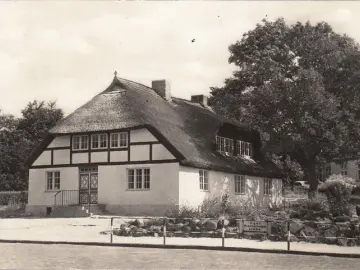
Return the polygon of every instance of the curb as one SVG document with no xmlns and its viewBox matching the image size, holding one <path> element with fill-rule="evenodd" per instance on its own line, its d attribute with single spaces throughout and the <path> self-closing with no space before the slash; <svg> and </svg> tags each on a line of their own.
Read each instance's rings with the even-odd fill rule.
<svg viewBox="0 0 360 270">
<path fill-rule="evenodd" d="M 285 254 L 298 255 L 321 256 L 337 257 L 348 258 L 360 258 L 360 254 L 342 253 L 326 253 L 320 252 L 298 251 L 279 250 L 273 249 L 261 249 L 238 247 L 232 247 L 210 246 L 205 246 L 191 245 L 192 246 L 177 245 L 148 244 L 124 243 L 81 242 L 57 241 L 48 241 L 26 240 L 6 240 L 0 239 L 0 243 L 9 243 L 32 244 L 59 245 L 72 245 L 95 246 L 117 247 L 140 248 L 151 248 L 168 249 L 201 250 L 224 251 L 253 252 L 258 253 Z"/>
</svg>

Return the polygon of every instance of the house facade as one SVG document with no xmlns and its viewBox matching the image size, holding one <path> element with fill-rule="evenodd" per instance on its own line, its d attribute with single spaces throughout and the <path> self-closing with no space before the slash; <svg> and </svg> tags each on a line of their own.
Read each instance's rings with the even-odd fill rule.
<svg viewBox="0 0 360 270">
<path fill-rule="evenodd" d="M 337 174 L 346 176 L 354 179 L 356 182 L 360 182 L 360 162 L 357 160 L 353 160 L 349 161 L 343 162 L 339 164 L 339 163 L 332 162 L 327 164 L 321 168 L 319 169 L 318 176 L 319 181 L 324 182 L 330 175 Z"/>
<path fill-rule="evenodd" d="M 274 164 L 263 156 L 260 150 L 260 134 L 239 123 L 231 121 L 216 114 L 207 105 L 207 98 L 201 95 L 193 96 L 191 101 L 171 97 L 170 85 L 166 80 L 153 81 L 151 88 L 116 76 L 110 86 L 87 103 L 68 116 L 51 130 L 41 146 L 33 154 L 29 160 L 29 194 L 27 211 L 36 214 L 45 214 L 49 207 L 76 205 L 102 205 L 109 213 L 127 215 L 163 215 L 170 209 L 184 205 L 196 208 L 200 206 L 204 199 L 218 197 L 228 193 L 232 201 L 246 201 L 254 205 L 279 205 L 282 200 L 282 174 Z"/>
</svg>

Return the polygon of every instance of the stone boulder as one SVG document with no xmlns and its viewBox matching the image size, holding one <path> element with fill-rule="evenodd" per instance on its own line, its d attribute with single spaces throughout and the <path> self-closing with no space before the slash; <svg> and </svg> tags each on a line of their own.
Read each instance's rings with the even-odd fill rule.
<svg viewBox="0 0 360 270">
<path fill-rule="evenodd" d="M 303 222 L 299 221 L 295 221 L 295 220 L 290 222 L 290 232 L 295 235 L 299 233 L 305 226 Z"/>
<path fill-rule="evenodd" d="M 134 225 L 138 227 L 144 227 L 145 223 L 143 219 L 136 219 L 133 224 Z"/>
<path fill-rule="evenodd" d="M 189 226 L 183 226 L 182 229 L 182 231 L 186 233 L 190 233 L 192 230 L 193 229 Z"/>
<path fill-rule="evenodd" d="M 217 222 L 213 220 L 208 220 L 204 223 L 204 227 L 209 231 L 215 231 L 217 228 Z"/>
<path fill-rule="evenodd" d="M 184 224 L 182 223 L 178 223 L 173 225 L 175 231 L 181 231 L 181 230 L 184 226 Z"/>
<path fill-rule="evenodd" d="M 200 219 L 194 218 L 190 221 L 189 226 L 190 224 L 191 228 L 195 228 L 197 226 L 201 223 Z"/>
<path fill-rule="evenodd" d="M 162 232 L 163 229 L 162 226 L 159 226 L 153 225 L 149 227 L 149 231 L 151 232 L 158 233 Z"/>
</svg>

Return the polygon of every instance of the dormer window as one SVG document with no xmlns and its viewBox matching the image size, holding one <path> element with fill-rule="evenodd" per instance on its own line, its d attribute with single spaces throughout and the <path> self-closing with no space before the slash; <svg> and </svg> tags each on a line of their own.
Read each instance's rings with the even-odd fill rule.
<svg viewBox="0 0 360 270">
<path fill-rule="evenodd" d="M 245 156 L 252 157 L 253 153 L 252 144 L 248 142 L 242 141 L 237 140 L 236 151 L 237 155 L 240 156 Z"/>
<path fill-rule="evenodd" d="M 216 150 L 220 152 L 225 153 L 229 155 L 233 155 L 234 149 L 234 143 L 233 139 L 228 138 L 219 136 L 216 136 Z"/>
</svg>

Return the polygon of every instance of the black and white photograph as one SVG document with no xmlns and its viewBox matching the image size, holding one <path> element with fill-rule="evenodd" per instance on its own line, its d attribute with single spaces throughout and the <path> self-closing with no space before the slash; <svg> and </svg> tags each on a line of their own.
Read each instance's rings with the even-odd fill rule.
<svg viewBox="0 0 360 270">
<path fill-rule="evenodd" d="M 360 1 L 64 1 L 5 1 L 0 1 L 0 269 L 268 269 L 281 270 L 360 269 Z"/>
</svg>

